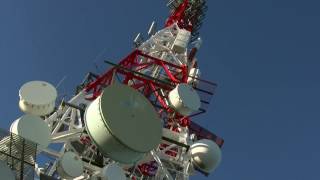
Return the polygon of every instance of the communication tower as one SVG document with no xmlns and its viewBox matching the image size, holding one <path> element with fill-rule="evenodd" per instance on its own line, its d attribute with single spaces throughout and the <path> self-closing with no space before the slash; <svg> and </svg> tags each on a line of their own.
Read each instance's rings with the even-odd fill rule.
<svg viewBox="0 0 320 180">
<path fill-rule="evenodd" d="M 23 85 L 19 92 L 20 99 L 19 107 L 26 114 L 12 123 L 10 131 L 37 144 L 38 148 L 36 152 L 39 157 L 44 156 L 48 158 L 39 158 L 34 167 L 35 171 L 40 178 L 63 179 L 124 180 L 128 179 L 137 180 L 153 179 L 158 180 L 186 180 L 197 171 L 207 175 L 218 167 L 221 160 L 221 150 L 224 140 L 192 121 L 192 117 L 205 113 L 211 97 L 214 93 L 217 84 L 199 78 L 201 74 L 197 63 L 196 54 L 202 43 L 199 33 L 207 8 L 205 0 L 170 0 L 167 5 L 170 10 L 170 15 L 166 21 L 163 29 L 158 30 L 154 21 L 148 31 L 148 39 L 144 41 L 140 33 L 134 40 L 134 50 L 117 64 L 105 60 L 112 67 L 102 74 L 88 73 L 83 83 L 77 86 L 75 95 L 70 99 L 57 103 L 57 90 L 50 83 L 43 81 L 32 81 Z M 0 169 L 10 175 L 5 163 L 1 160 Z M 21 146 L 17 141 L 13 151 L 21 152 Z M 26 158 L 36 162 L 32 155 L 25 154 Z"/>
</svg>

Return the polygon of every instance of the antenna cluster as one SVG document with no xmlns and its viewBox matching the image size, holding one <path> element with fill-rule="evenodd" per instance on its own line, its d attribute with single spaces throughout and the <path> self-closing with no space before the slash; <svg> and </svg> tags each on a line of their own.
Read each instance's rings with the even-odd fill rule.
<svg viewBox="0 0 320 180">
<path fill-rule="evenodd" d="M 42 81 L 32 81 L 23 85 L 19 92 L 20 99 L 19 106 L 24 115 L 12 123 L 10 131 L 24 138 L 32 141 L 38 145 L 36 153 L 40 160 L 36 161 L 35 156 L 26 155 L 34 164 L 35 171 L 39 177 L 58 179 L 126 180 L 124 179 L 140 180 L 155 179 L 186 180 L 197 171 L 206 175 L 215 170 L 221 160 L 221 148 L 224 142 L 221 138 L 194 122 L 192 118 L 206 112 L 217 84 L 202 79 L 196 56 L 202 43 L 199 32 L 207 8 L 205 0 L 170 0 L 167 5 L 171 11 L 163 29 L 157 30 L 156 22 L 152 22 L 147 32 L 148 38 L 145 40 L 140 33 L 134 38 L 134 50 L 117 64 L 105 61 L 111 67 L 100 75 L 89 73 L 83 82 L 77 86 L 75 95 L 70 99 L 57 103 L 57 91 L 50 83 Z M 13 149 L 18 152 L 23 151 L 23 142 L 17 141 Z M 7 174 L 11 173 L 5 165 L 0 160 L 0 170 Z M 8 147 L 3 138 L 0 142 L 0 147 Z"/>
</svg>

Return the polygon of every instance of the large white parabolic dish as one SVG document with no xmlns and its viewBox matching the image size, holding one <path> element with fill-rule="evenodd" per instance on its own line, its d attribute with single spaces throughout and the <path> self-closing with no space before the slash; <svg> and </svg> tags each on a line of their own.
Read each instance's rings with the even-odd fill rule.
<svg viewBox="0 0 320 180">
<path fill-rule="evenodd" d="M 35 115 L 42 116 L 46 115 L 50 113 L 54 110 L 56 98 L 57 98 L 57 92 L 55 87 L 49 83 L 44 81 L 31 81 L 26 83 L 20 88 L 19 93 L 20 100 L 19 102 L 19 106 L 22 111 L 26 113 Z"/>
<path fill-rule="evenodd" d="M 90 104 L 85 113 L 85 119 L 87 131 L 91 138 L 103 154 L 121 163 L 128 164 L 134 163 L 142 158 L 144 154 L 157 147 L 161 140 L 162 130 L 161 120 L 159 119 L 158 115 L 149 100 L 136 90 L 124 84 L 114 84 L 105 88 L 101 96 L 100 96 Z"/>
<path fill-rule="evenodd" d="M 7 165 L 5 162 L 0 160 L 0 175 L 1 179 L 10 180 L 15 180 L 15 176 L 13 172 Z"/>
</svg>

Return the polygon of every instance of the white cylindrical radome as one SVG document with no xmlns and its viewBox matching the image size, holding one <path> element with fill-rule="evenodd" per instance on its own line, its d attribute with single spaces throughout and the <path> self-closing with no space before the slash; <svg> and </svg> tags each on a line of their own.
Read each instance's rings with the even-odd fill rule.
<svg viewBox="0 0 320 180">
<path fill-rule="evenodd" d="M 7 166 L 7 163 L 1 160 L 0 161 L 0 173 L 1 179 L 8 180 L 14 180 L 16 179 L 15 176 L 14 172 L 11 170 L 9 166 Z"/>
<path fill-rule="evenodd" d="M 11 124 L 10 131 L 11 132 L 20 136 L 37 144 L 38 149 L 42 149 L 47 148 L 51 140 L 50 129 L 47 123 L 44 122 L 40 117 L 28 114 L 26 114 L 16 120 Z M 20 146 L 18 141 L 16 147 L 19 148 Z"/>
<path fill-rule="evenodd" d="M 191 85 L 197 85 L 198 81 L 199 82 L 198 78 L 199 80 L 201 73 L 199 68 L 191 68 L 189 72 L 189 76 L 187 80 L 187 83 Z"/>
<path fill-rule="evenodd" d="M 183 115 L 187 116 L 196 111 L 200 108 L 200 98 L 196 91 L 189 85 L 184 83 L 180 83 L 182 84 L 179 84 L 169 93 L 168 98 L 169 101 L 172 108 L 173 108 L 178 112 Z"/>
<path fill-rule="evenodd" d="M 219 146 L 214 142 L 210 140 L 206 139 L 203 139 L 196 142 L 191 146 L 190 150 L 191 152 L 192 162 L 194 166 L 207 173 L 211 173 L 210 172 L 215 170 L 220 163 L 221 161 L 221 150 Z"/>
<path fill-rule="evenodd" d="M 19 106 L 22 111 L 28 114 L 31 114 L 39 116 L 43 116 L 49 114 L 54 110 L 56 98 L 57 98 L 57 92 L 55 87 L 49 83 L 44 81 L 31 81 L 26 83 L 20 88 L 19 93 L 20 100 L 19 102 Z"/>
<path fill-rule="evenodd" d="M 72 152 L 68 151 L 69 152 L 65 152 L 58 162 L 57 171 L 61 178 L 64 179 L 72 179 L 82 175 L 84 168 L 83 163 L 80 157 L 76 154 Z"/>
<path fill-rule="evenodd" d="M 161 141 L 162 131 L 161 121 L 151 103 L 140 93 L 134 89 L 126 85 L 120 84 L 114 84 L 105 88 L 101 96 L 100 96 L 90 104 L 85 113 L 85 120 L 87 132 L 93 141 L 104 155 L 118 162 L 125 164 L 131 164 L 140 160 L 144 155 L 144 154 L 157 147 Z"/>
<path fill-rule="evenodd" d="M 102 180 L 126 180 L 126 177 L 125 172 L 121 167 L 116 164 L 109 164 L 105 166 L 102 170 L 101 174 Z"/>
</svg>

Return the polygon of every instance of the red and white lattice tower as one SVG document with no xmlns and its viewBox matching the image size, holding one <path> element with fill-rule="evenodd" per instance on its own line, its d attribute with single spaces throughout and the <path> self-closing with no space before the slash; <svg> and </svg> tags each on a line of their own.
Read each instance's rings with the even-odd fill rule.
<svg viewBox="0 0 320 180">
<path fill-rule="evenodd" d="M 221 149 L 224 140 L 192 121 L 192 118 L 205 112 L 216 87 L 216 84 L 200 78 L 200 71 L 197 63 L 196 54 L 200 47 L 201 43 L 199 32 L 207 8 L 205 0 L 169 0 L 170 15 L 166 21 L 163 29 L 157 31 L 153 21 L 148 32 L 149 38 L 145 42 L 139 33 L 134 41 L 135 49 L 117 64 L 105 60 L 112 67 L 99 76 L 89 72 L 82 84 L 78 86 L 75 96 L 53 108 L 56 93 L 49 83 L 37 81 L 27 83 L 20 90 L 20 108 L 27 114 L 28 118 L 20 118 L 12 126 L 12 131 L 39 144 L 39 157 L 44 156 L 36 165 L 36 170 L 39 175 L 48 177 L 64 179 L 133 179 L 172 179 L 183 180 L 187 179 L 197 171 L 207 175 L 215 169 L 221 160 Z M 33 127 L 44 129 L 36 138 L 22 130 Z M 43 94 L 50 94 L 39 102 L 37 97 Z M 35 123 L 26 125 L 24 119 Z M 43 121 L 48 127 L 43 128 Z M 38 123 L 40 117 L 42 121 Z"/>
</svg>

